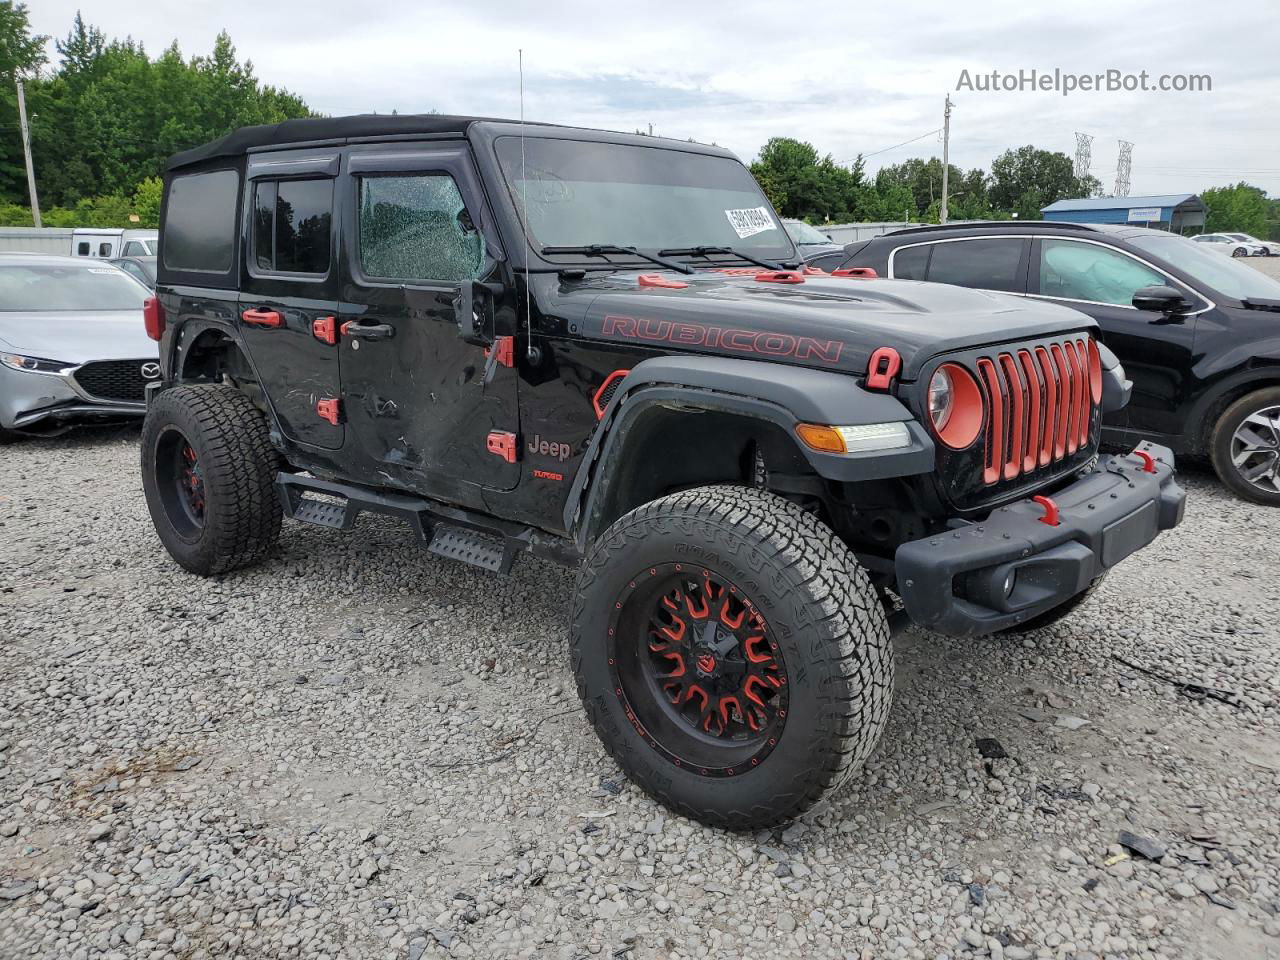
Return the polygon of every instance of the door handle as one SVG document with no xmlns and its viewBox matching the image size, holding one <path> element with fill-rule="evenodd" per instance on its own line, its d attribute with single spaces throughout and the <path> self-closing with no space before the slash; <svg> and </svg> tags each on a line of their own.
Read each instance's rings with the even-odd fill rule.
<svg viewBox="0 0 1280 960">
<path fill-rule="evenodd" d="M 283 316 L 279 312 L 271 310 L 247 309 L 242 312 L 242 321 L 248 324 L 267 327 L 279 327 L 283 325 Z"/>
<path fill-rule="evenodd" d="M 373 340 L 390 339 L 395 335 L 395 327 L 387 323 L 363 324 L 356 321 L 348 321 L 341 326 L 341 335 L 362 339 Z"/>
</svg>

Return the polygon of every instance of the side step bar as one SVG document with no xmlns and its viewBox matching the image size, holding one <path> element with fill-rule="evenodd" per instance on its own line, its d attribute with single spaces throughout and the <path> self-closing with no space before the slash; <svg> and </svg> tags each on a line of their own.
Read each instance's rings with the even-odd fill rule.
<svg viewBox="0 0 1280 960">
<path fill-rule="evenodd" d="M 572 540 L 406 494 L 382 492 L 363 487 L 281 472 L 277 476 L 275 484 L 286 518 L 338 530 L 350 530 L 361 513 L 380 513 L 405 521 L 431 553 L 500 573 L 508 573 L 521 553 L 528 552 L 574 567 L 582 560 Z"/>
</svg>

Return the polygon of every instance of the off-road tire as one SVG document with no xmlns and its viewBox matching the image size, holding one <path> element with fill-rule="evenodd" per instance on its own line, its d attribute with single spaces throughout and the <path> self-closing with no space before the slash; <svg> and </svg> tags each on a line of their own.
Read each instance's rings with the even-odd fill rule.
<svg viewBox="0 0 1280 960">
<path fill-rule="evenodd" d="M 1280 506 L 1280 493 L 1272 493 L 1259 487 L 1245 479 L 1235 467 L 1232 460 L 1232 440 L 1235 433 L 1251 413 L 1280 406 L 1280 387 L 1268 387 L 1246 395 L 1232 403 L 1218 418 L 1211 433 L 1209 447 L 1212 464 L 1215 471 L 1226 487 L 1238 496 L 1249 501 L 1269 506 Z"/>
<path fill-rule="evenodd" d="M 227 385 L 202 384 L 176 387 L 159 393 L 148 409 L 141 434 L 141 455 L 144 492 L 157 533 L 171 556 L 186 570 L 202 576 L 216 575 L 257 563 L 273 549 L 281 530 L 282 510 L 273 485 L 281 460 L 269 441 L 267 420 L 246 395 Z M 175 431 L 188 442 L 201 465 L 204 497 L 203 521 L 196 527 L 174 511 L 173 497 L 166 490 L 161 450 L 171 442 Z"/>
<path fill-rule="evenodd" d="M 868 578 L 849 549 L 818 519 L 785 499 L 758 489 L 715 485 L 677 493 L 639 507 L 618 520 L 593 546 L 579 573 L 571 626 L 571 659 L 579 693 L 591 723 L 606 748 L 633 781 L 670 809 L 708 824 L 740 831 L 770 826 L 799 815 L 842 784 L 867 759 L 883 733 L 890 710 L 893 685 L 892 645 L 884 609 Z M 773 749 L 755 766 L 729 777 L 708 777 L 675 762 L 652 746 L 628 718 L 627 705 L 609 667 L 609 625 L 622 591 L 654 567 L 675 561 L 714 572 L 748 592 L 782 653 L 788 680 L 788 714 Z"/>
<path fill-rule="evenodd" d="M 1006 634 L 1023 634 L 1050 626 L 1068 617 L 1093 596 L 1105 579 L 1105 572 L 1097 578 L 1085 589 L 1066 601 L 1022 623 L 1004 629 L 998 632 Z"/>
</svg>

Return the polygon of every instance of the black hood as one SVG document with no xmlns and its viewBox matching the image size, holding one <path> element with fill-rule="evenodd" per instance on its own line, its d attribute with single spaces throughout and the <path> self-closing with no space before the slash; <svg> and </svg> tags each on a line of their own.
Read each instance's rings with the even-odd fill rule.
<svg viewBox="0 0 1280 960">
<path fill-rule="evenodd" d="M 582 280 L 562 280 L 551 274 L 535 279 L 543 312 L 561 317 L 588 339 L 652 346 L 664 352 L 689 352 L 762 359 L 865 374 L 871 354 L 879 347 L 895 347 L 903 361 L 902 379 L 912 381 L 926 360 L 943 353 L 1096 328 L 1096 322 L 1078 311 L 1026 298 L 947 285 L 900 280 L 807 276 L 802 283 L 762 282 L 752 275 L 734 276 L 706 270 L 692 275 L 660 274 L 662 281 L 688 286 L 642 286 L 639 273 L 590 274 Z"/>
</svg>

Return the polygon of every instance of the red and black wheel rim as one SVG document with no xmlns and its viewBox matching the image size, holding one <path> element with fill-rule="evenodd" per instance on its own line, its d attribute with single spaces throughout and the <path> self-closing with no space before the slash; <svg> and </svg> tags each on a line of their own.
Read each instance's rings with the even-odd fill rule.
<svg viewBox="0 0 1280 960">
<path fill-rule="evenodd" d="M 176 531 L 185 539 L 197 539 L 205 523 L 206 509 L 206 481 L 204 467 L 196 448 L 176 427 L 170 426 L 160 433 L 154 451 L 157 488 L 167 517 Z"/>
<path fill-rule="evenodd" d="M 649 745 L 674 765 L 707 777 L 739 776 L 758 766 L 777 745 L 787 718 L 789 695 L 784 657 L 765 619 L 749 597 L 728 579 L 702 566 L 672 563 L 647 568 L 628 584 L 615 603 L 607 643 L 614 690 L 630 722 Z"/>
</svg>

